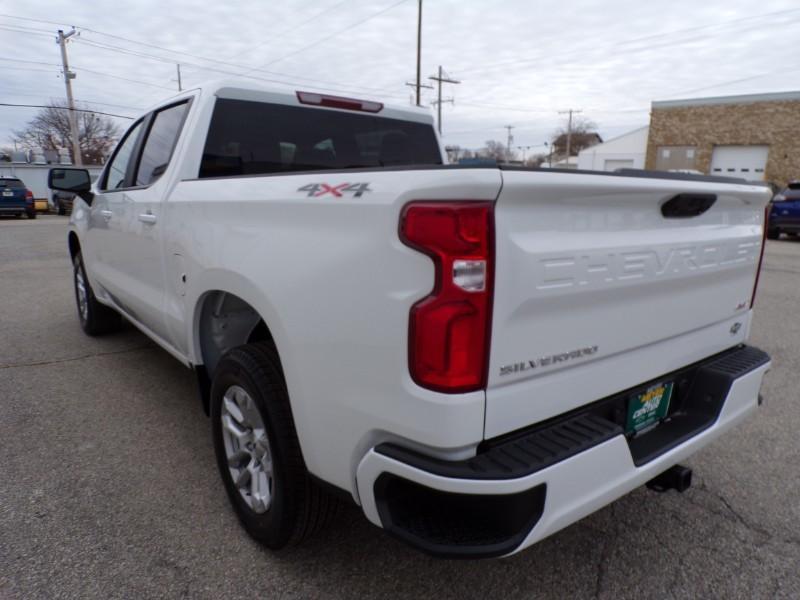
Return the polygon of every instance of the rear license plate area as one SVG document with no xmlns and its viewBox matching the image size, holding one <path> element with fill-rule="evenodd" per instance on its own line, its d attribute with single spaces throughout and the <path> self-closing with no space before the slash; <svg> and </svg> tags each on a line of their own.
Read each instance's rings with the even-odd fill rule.
<svg viewBox="0 0 800 600">
<path fill-rule="evenodd" d="M 633 394 L 628 398 L 625 432 L 629 435 L 636 435 L 651 429 L 663 420 L 667 415 L 674 388 L 674 381 L 668 381 L 652 385 Z"/>
</svg>

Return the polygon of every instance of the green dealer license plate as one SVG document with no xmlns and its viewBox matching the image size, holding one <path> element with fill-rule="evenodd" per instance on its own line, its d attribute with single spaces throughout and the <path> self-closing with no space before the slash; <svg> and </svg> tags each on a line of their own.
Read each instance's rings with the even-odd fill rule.
<svg viewBox="0 0 800 600">
<path fill-rule="evenodd" d="M 666 416 L 669 406 L 673 388 L 673 382 L 666 382 L 654 385 L 639 393 L 634 395 L 629 399 L 628 406 L 626 428 L 627 433 L 638 432 L 655 424 Z"/>
</svg>

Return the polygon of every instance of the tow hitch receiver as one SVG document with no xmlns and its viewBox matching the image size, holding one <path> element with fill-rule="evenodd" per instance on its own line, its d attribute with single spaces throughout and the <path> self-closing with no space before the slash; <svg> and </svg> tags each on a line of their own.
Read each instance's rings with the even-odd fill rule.
<svg viewBox="0 0 800 600">
<path fill-rule="evenodd" d="M 692 475 L 692 469 L 679 465 L 674 465 L 669 469 L 646 483 L 647 488 L 659 492 L 665 492 L 671 488 L 681 493 L 688 489 L 691 485 Z"/>
</svg>

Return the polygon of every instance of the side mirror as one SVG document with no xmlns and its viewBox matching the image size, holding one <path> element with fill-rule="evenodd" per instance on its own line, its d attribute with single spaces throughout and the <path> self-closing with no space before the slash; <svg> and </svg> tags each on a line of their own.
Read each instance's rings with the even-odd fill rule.
<svg viewBox="0 0 800 600">
<path fill-rule="evenodd" d="M 63 168 L 55 168 L 49 170 L 48 179 L 48 186 L 50 189 L 74 193 L 83 199 L 87 204 L 91 205 L 93 199 L 93 195 L 91 191 L 91 177 L 87 169 Z"/>
</svg>

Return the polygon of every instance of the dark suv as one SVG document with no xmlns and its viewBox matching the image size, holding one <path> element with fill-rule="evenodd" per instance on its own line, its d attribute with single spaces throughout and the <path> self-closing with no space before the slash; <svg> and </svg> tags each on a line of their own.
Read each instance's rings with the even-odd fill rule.
<svg viewBox="0 0 800 600">
<path fill-rule="evenodd" d="M 68 192 L 55 190 L 52 195 L 52 204 L 53 208 L 57 213 L 59 215 L 71 214 L 75 195 Z"/>
<path fill-rule="evenodd" d="M 24 184 L 19 178 L 0 176 L 0 214 L 12 214 L 20 218 L 24 213 L 31 219 L 36 218 L 36 214 L 34 202 L 33 194 Z"/>
<path fill-rule="evenodd" d="M 800 233 L 800 181 L 791 181 L 784 190 L 774 196 L 771 205 L 768 223 L 768 228 L 767 235 L 769 239 L 778 239 L 781 233 L 785 233 L 796 236 Z"/>
</svg>

